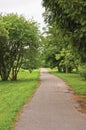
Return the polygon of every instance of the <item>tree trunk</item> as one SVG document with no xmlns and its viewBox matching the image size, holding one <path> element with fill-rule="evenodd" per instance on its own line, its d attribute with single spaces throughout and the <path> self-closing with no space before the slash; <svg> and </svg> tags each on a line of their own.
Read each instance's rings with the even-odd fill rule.
<svg viewBox="0 0 86 130">
<path fill-rule="evenodd" d="M 11 80 L 17 80 L 17 69 L 16 71 L 13 67 L 12 70 L 12 76 Z"/>
<path fill-rule="evenodd" d="M 66 73 L 68 73 L 68 65 L 66 65 Z"/>
<path fill-rule="evenodd" d="M 7 81 L 9 76 L 8 70 L 4 69 L 6 68 L 1 68 L 1 80 L 3 81 Z"/>
<path fill-rule="evenodd" d="M 76 67 L 76 72 L 78 72 L 78 65 L 74 66 Z"/>
</svg>

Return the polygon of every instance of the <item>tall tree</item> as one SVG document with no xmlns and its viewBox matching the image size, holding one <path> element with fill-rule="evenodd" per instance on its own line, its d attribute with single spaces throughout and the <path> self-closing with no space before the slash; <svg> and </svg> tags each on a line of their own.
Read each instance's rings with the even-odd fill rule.
<svg viewBox="0 0 86 130">
<path fill-rule="evenodd" d="M 68 35 L 69 38 L 70 36 L 71 42 L 69 42 L 69 44 L 72 43 L 71 44 L 76 51 L 79 52 L 81 57 L 82 61 L 86 62 L 86 14 L 85 16 L 86 12 L 86 1 L 84 0 L 75 0 L 77 1 L 73 0 L 72 1 L 70 0 L 53 0 L 55 1 L 47 0 L 43 0 L 43 6 L 44 6 L 46 11 L 45 12 L 44 17 L 45 15 L 45 21 L 49 23 L 50 24 L 54 22 L 56 22 L 58 28 L 59 27 L 62 31 L 63 29 L 64 36 L 67 35 Z"/>
</svg>

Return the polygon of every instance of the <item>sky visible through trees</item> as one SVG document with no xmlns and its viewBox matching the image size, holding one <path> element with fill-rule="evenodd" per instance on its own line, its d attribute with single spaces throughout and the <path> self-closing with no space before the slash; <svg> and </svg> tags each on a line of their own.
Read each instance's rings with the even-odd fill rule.
<svg viewBox="0 0 86 130">
<path fill-rule="evenodd" d="M 30 1 L 24 0 L 26 1 L 20 1 L 15 0 L 15 1 L 8 0 L 8 3 L 6 4 L 7 1 L 3 0 L 0 4 L 1 7 L 0 10 L 2 13 L 0 16 L 0 47 L 1 55 L 0 72 L 2 80 L 7 80 L 10 74 L 11 71 L 12 75 L 11 79 L 16 79 L 17 77 L 18 69 L 22 67 L 25 68 L 33 69 L 37 67 L 37 64 L 39 67 L 40 60 L 40 58 L 42 63 L 40 65 L 49 67 L 54 68 L 52 67 L 57 67 L 59 71 L 62 71 L 67 73 L 72 71 L 75 68 L 78 72 L 78 67 L 82 64 L 86 65 L 86 11 L 86 2 L 83 0 L 79 1 L 77 0 L 70 1 L 72 0 L 54 0 L 56 1 L 46 0 Z M 47 25 L 47 30 L 46 28 L 42 30 L 42 27 L 44 27 L 43 19 L 42 18 L 42 12 L 43 14 L 44 20 Z M 40 33 L 39 29 L 45 33 L 46 35 L 45 37 Z M 45 9 L 44 14 L 43 11 L 43 6 Z M 28 64 L 25 66 L 24 62 Z M 27 48 L 27 50 L 24 50 L 24 48 Z M 8 61 L 9 61 L 10 64 L 8 64 Z M 5 60 L 8 58 L 9 60 Z"/>
</svg>

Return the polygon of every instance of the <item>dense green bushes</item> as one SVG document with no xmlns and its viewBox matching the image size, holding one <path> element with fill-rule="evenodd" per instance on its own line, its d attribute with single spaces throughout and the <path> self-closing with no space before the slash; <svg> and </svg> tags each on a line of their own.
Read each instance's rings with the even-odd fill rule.
<svg viewBox="0 0 86 130">
<path fill-rule="evenodd" d="M 86 81 L 86 65 L 83 65 L 80 71 L 80 73 L 81 77 L 85 79 Z"/>
</svg>

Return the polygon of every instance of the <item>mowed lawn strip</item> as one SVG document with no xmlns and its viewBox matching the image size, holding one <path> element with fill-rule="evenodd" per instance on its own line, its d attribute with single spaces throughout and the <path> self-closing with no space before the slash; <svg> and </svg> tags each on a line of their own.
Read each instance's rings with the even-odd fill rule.
<svg viewBox="0 0 86 130">
<path fill-rule="evenodd" d="M 80 74 L 72 73 L 67 73 L 69 74 L 63 73 L 56 72 L 58 71 L 54 69 L 53 70 L 49 70 L 50 72 L 51 73 L 59 77 L 65 81 L 73 90 L 75 93 L 85 98 L 86 98 L 86 81 L 80 77 Z"/>
<path fill-rule="evenodd" d="M 19 73 L 18 77 L 18 81 L 8 81 L 4 82 L 0 81 L 0 130 L 9 130 L 13 125 L 13 123 L 16 119 L 17 115 L 19 111 L 20 109 L 21 111 L 22 106 L 29 100 L 35 91 L 38 86 L 39 82 L 39 74 L 40 76 L 39 70 L 37 70 L 33 71 L 30 75 L 29 71 L 24 71 L 24 70 L 20 72 Z"/>
</svg>

